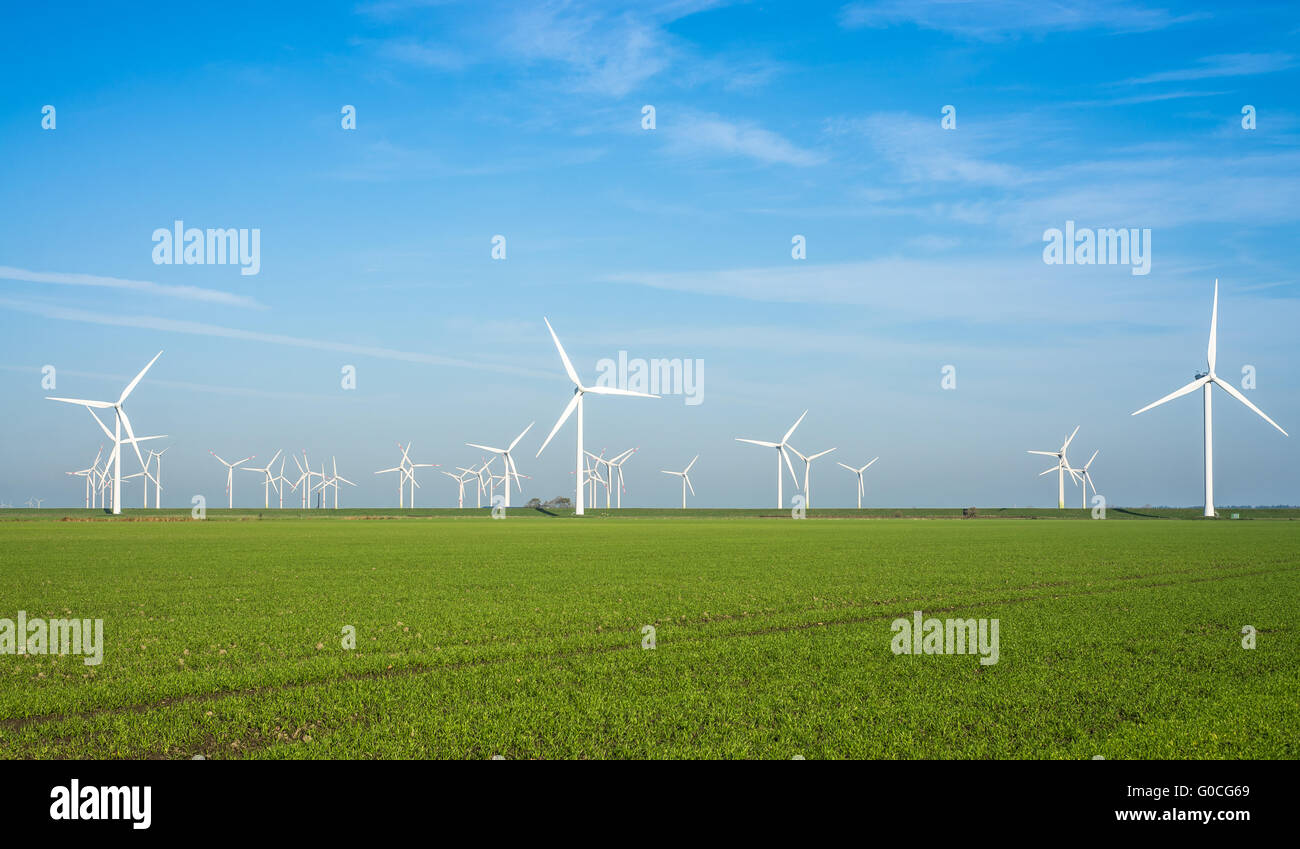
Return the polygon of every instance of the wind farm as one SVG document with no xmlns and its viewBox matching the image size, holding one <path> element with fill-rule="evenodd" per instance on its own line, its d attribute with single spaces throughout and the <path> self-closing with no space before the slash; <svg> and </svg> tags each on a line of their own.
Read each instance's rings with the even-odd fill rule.
<svg viewBox="0 0 1300 849">
<path fill-rule="evenodd" d="M 895 820 L 936 809 L 999 833 L 1031 807 L 1051 824 L 1108 821 L 1118 808 L 1253 812 L 1277 791 L 1247 764 L 1300 757 L 1300 442 L 1300 334 L 1297 126 L 1300 12 L 1284 3 L 1243 9 L 1083 2 L 626 3 L 467 4 L 402 0 L 316 7 L 264 3 L 237 15 L 18 4 L 6 17 L 13 95 L 0 103 L 8 210 L 0 250 L 0 758 L 32 765 L 5 802 L 57 821 L 62 784 L 100 782 L 106 817 L 116 788 L 152 789 L 157 827 L 235 824 L 268 799 L 306 824 L 381 817 L 403 826 L 435 814 L 427 786 L 340 775 L 358 760 L 783 760 L 867 760 Z M 1138 788 L 1255 788 L 1254 795 L 1158 799 Z M 234 780 L 201 763 L 168 780 L 157 761 L 246 760 Z M 1001 770 L 1025 790 L 998 810 L 982 791 Z M 277 779 L 264 760 L 314 760 L 309 782 Z M 1047 760 L 1176 761 L 1169 766 L 999 764 Z"/>
</svg>

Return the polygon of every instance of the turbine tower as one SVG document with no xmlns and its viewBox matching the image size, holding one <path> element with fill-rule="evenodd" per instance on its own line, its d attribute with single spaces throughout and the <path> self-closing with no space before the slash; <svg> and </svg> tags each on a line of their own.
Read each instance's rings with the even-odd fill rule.
<svg viewBox="0 0 1300 849">
<path fill-rule="evenodd" d="M 543 317 L 552 337 L 567 375 L 574 386 L 573 396 L 535 456 L 539 457 L 554 436 L 576 409 L 577 413 L 577 445 L 575 465 L 575 486 L 576 490 L 575 515 L 584 515 L 584 500 L 583 485 L 584 481 L 583 410 L 583 400 L 586 393 L 602 395 L 614 395 L 653 398 L 661 397 L 656 395 L 611 387 L 597 386 L 584 386 L 548 320 Z"/>
<path fill-rule="evenodd" d="M 271 461 L 269 461 L 267 467 L 262 468 L 252 467 L 246 467 L 242 470 L 253 472 L 260 472 L 264 474 L 264 508 L 269 510 L 269 492 L 271 487 L 275 485 L 275 476 L 271 468 L 274 464 L 276 459 L 280 457 L 281 451 L 277 450 Z"/>
<path fill-rule="evenodd" d="M 1171 400 L 1190 393 L 1198 388 L 1203 388 L 1204 450 L 1204 517 L 1214 517 L 1213 480 L 1212 399 L 1212 386 L 1216 385 L 1261 417 L 1285 436 L 1289 434 L 1238 391 L 1231 383 L 1220 378 L 1215 371 L 1217 355 L 1217 323 L 1218 279 L 1215 283 L 1207 356 L 1208 371 L 1197 375 L 1192 382 L 1131 414 L 1135 416 Z"/>
<path fill-rule="evenodd" d="M 779 442 L 770 442 L 736 437 L 736 441 L 744 442 L 770 448 L 774 448 L 777 452 L 777 462 L 776 466 L 778 490 L 777 509 L 784 509 L 781 468 L 783 458 L 795 484 L 798 485 L 798 479 L 794 472 L 787 451 L 789 439 L 808 413 L 806 409 Z"/>
<path fill-rule="evenodd" d="M 1081 469 L 1076 470 L 1081 480 L 1083 493 L 1082 504 L 1083 509 L 1087 509 L 1088 505 L 1088 500 L 1087 493 L 1090 485 L 1095 496 L 1097 491 L 1092 481 L 1089 470 L 1090 465 L 1099 453 L 1099 448 L 1094 453 Z"/>
</svg>

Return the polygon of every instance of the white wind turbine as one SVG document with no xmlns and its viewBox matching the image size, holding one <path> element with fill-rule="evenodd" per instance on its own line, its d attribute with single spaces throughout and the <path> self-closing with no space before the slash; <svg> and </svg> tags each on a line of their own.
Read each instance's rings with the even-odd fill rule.
<svg viewBox="0 0 1300 849">
<path fill-rule="evenodd" d="M 153 479 L 155 486 L 155 509 L 160 509 L 160 500 L 162 488 L 161 483 L 161 456 L 171 449 L 169 447 L 159 451 L 150 450 L 150 455 L 149 460 L 155 463 L 156 467 L 155 475 Z M 147 471 L 148 464 L 145 465 Z"/>
<path fill-rule="evenodd" d="M 228 507 L 233 509 L 233 473 L 234 469 L 244 463 L 254 459 L 256 455 L 252 455 L 233 463 L 227 462 L 213 451 L 210 449 L 210 454 L 220 462 L 227 467 L 227 474 L 226 491 L 228 495 Z"/>
<path fill-rule="evenodd" d="M 585 452 L 593 464 L 595 475 L 590 481 L 592 488 L 590 496 L 594 507 L 596 503 L 596 495 L 595 484 L 598 480 L 606 489 L 606 510 L 611 507 L 611 494 L 614 483 L 614 467 L 613 458 L 608 459 L 604 458 L 604 448 L 600 454 L 596 455 L 589 451 Z M 605 468 L 605 477 L 601 478 L 599 471 L 602 464 Z"/>
<path fill-rule="evenodd" d="M 332 487 L 334 494 L 334 509 L 338 510 L 338 484 L 341 482 L 355 487 L 356 484 L 338 474 L 336 458 L 332 458 L 333 473 L 327 477 L 322 470 L 321 475 L 322 481 L 316 488 L 323 491 L 327 487 Z"/>
<path fill-rule="evenodd" d="M 856 474 L 858 485 L 858 492 L 857 509 L 862 510 L 862 500 L 864 492 L 863 472 L 878 460 L 878 456 L 862 467 L 856 469 L 841 462 L 837 462 L 838 465 Z"/>
<path fill-rule="evenodd" d="M 1078 478 L 1081 482 L 1082 494 L 1082 507 L 1087 510 L 1088 504 L 1088 490 L 1090 485 L 1095 496 L 1097 491 L 1092 481 L 1089 470 L 1090 465 L 1099 453 L 1098 448 L 1082 468 L 1074 470 L 1077 474 Z"/>
<path fill-rule="evenodd" d="M 559 354 L 568 377 L 574 385 L 574 394 L 536 455 L 538 458 L 551 440 L 573 412 L 577 410 L 577 445 L 575 465 L 575 484 L 576 492 L 575 515 L 584 515 L 583 475 L 584 471 L 583 422 L 583 406 L 585 393 L 653 398 L 660 396 L 611 387 L 597 386 L 586 387 L 582 384 L 576 371 L 548 320 L 544 319 Z"/>
<path fill-rule="evenodd" d="M 414 469 L 419 468 L 436 468 L 441 464 L 415 464 L 409 458 L 410 442 L 403 448 L 398 442 L 398 446 L 402 451 L 402 460 L 400 464 L 403 470 L 403 475 L 410 484 L 410 494 L 408 507 L 414 508 L 414 492 L 419 485 L 415 478 Z M 399 489 L 399 507 L 401 500 L 401 494 Z"/>
<path fill-rule="evenodd" d="M 53 397 L 47 399 L 88 407 L 93 417 L 95 409 L 113 409 L 115 414 L 115 430 L 110 433 L 96 415 L 95 419 L 114 442 L 114 447 L 111 461 L 114 467 L 113 490 L 113 514 L 120 514 L 121 510 L 120 488 L 122 478 L 120 465 L 121 446 L 126 443 L 131 443 L 143 468 L 144 460 L 139 448 L 129 419 L 124 411 L 123 404 L 126 399 L 161 355 L 161 350 L 128 384 L 116 402 L 109 402 Z M 120 433 L 125 428 L 128 439 L 123 440 Z"/>
<path fill-rule="evenodd" d="M 811 462 L 836 450 L 836 448 L 829 449 L 810 456 L 805 456 L 791 445 L 789 449 L 798 456 L 805 462 L 805 473 L 803 487 L 805 502 L 805 508 L 811 509 L 810 480 L 810 476 Z"/>
<path fill-rule="evenodd" d="M 1043 451 L 1031 450 L 1027 453 L 1053 457 L 1057 459 L 1057 465 L 1042 472 L 1039 476 L 1044 476 L 1055 471 L 1058 475 L 1058 509 L 1064 509 L 1065 505 L 1064 494 L 1064 477 L 1067 472 L 1071 475 L 1072 479 L 1078 480 L 1078 473 L 1069 466 L 1066 456 L 1066 451 L 1070 443 L 1079 430 L 1079 426 L 1076 426 L 1075 430 L 1065 441 L 1060 449 L 1056 451 Z"/>
<path fill-rule="evenodd" d="M 278 450 L 269 462 L 267 466 L 263 468 L 253 467 L 245 467 L 243 470 L 251 472 L 259 472 L 264 474 L 264 508 L 269 510 L 269 491 L 275 484 L 275 476 L 271 468 L 274 464 L 276 459 L 280 457 L 282 451 Z"/>
<path fill-rule="evenodd" d="M 613 458 L 608 463 L 612 467 L 611 476 L 611 485 L 615 476 L 617 477 L 617 484 L 616 488 L 617 496 L 617 508 L 621 510 L 621 495 L 625 488 L 622 467 L 623 463 L 633 455 L 639 448 L 632 448 Z"/>
<path fill-rule="evenodd" d="M 695 494 L 689 478 L 689 472 L 697 460 L 699 455 L 696 455 L 683 471 L 679 472 L 666 470 L 661 470 L 662 473 L 681 477 L 682 481 L 682 509 L 686 509 L 687 505 L 687 490 L 689 486 L 691 495 Z"/>
<path fill-rule="evenodd" d="M 804 412 L 778 443 L 742 438 L 735 438 L 739 441 L 775 449 L 777 453 L 777 462 L 776 466 L 778 489 L 778 509 L 784 508 L 783 497 L 781 467 L 783 458 L 794 483 L 798 485 L 798 479 L 794 472 L 792 464 L 786 451 L 789 439 L 807 414 L 807 409 Z"/>
<path fill-rule="evenodd" d="M 277 490 L 279 503 L 277 509 L 283 509 L 284 485 L 288 484 L 289 480 L 283 474 L 287 456 L 282 456 L 280 462 L 280 467 L 278 472 L 272 480 Z"/>
<path fill-rule="evenodd" d="M 465 443 L 470 446 L 481 449 L 502 457 L 505 469 L 504 474 L 504 481 L 505 489 L 504 504 L 506 508 L 510 507 L 510 479 L 513 475 L 516 485 L 522 493 L 522 486 L 519 480 L 520 476 L 511 453 L 522 439 L 536 422 L 532 422 L 511 442 L 507 448 L 502 449 L 474 443 Z"/>
<path fill-rule="evenodd" d="M 78 476 L 85 478 L 85 505 L 87 509 L 93 506 L 92 501 L 92 497 L 94 490 L 94 479 L 98 469 L 99 462 L 103 452 L 102 444 L 93 463 L 89 468 L 65 473 L 69 475 Z"/>
<path fill-rule="evenodd" d="M 311 487 L 311 479 L 312 473 L 308 464 L 306 466 L 306 453 L 304 449 L 304 462 L 299 462 L 297 456 L 294 455 L 295 463 L 299 471 L 299 477 L 291 484 L 291 489 L 295 491 L 302 485 L 302 509 L 307 509 L 309 494 Z"/>
<path fill-rule="evenodd" d="M 477 479 L 477 474 L 471 470 L 465 469 L 459 469 L 459 474 L 455 474 L 447 471 L 440 471 L 440 473 L 446 475 L 458 483 L 458 508 L 464 508 L 465 484 L 472 479 Z"/>
<path fill-rule="evenodd" d="M 1220 378 L 1215 371 L 1217 355 L 1217 319 L 1218 282 L 1216 278 L 1207 355 L 1208 371 L 1196 375 L 1191 383 L 1131 414 L 1136 415 L 1203 387 L 1204 446 L 1204 517 L 1216 516 L 1213 505 L 1213 449 L 1212 426 L 1212 385 L 1216 385 L 1261 417 L 1284 435 L 1288 433 L 1239 392 L 1231 383 Z"/>
</svg>

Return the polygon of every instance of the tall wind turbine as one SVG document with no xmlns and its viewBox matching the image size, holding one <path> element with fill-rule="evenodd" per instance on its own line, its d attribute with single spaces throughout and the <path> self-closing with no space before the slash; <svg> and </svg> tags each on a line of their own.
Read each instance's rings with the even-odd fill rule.
<svg viewBox="0 0 1300 849">
<path fill-rule="evenodd" d="M 787 452 L 789 439 L 808 413 L 806 409 L 779 442 L 769 442 L 743 438 L 735 438 L 739 441 L 775 449 L 777 453 L 777 462 L 776 466 L 778 489 L 778 500 L 777 509 L 784 508 L 782 485 L 781 465 L 783 458 L 795 484 L 798 485 L 798 479 L 794 472 L 793 467 Z"/>
<path fill-rule="evenodd" d="M 612 387 L 596 386 L 585 387 L 581 382 L 575 369 L 548 320 L 543 317 L 552 337 L 568 377 L 574 385 L 574 394 L 536 455 L 538 458 L 551 440 L 576 409 L 577 413 L 577 445 L 575 465 L 575 486 L 576 490 L 575 515 L 584 515 L 584 500 L 583 485 L 584 481 L 583 412 L 583 400 L 586 393 L 602 395 L 614 395 L 653 398 L 661 396 Z"/>
<path fill-rule="evenodd" d="M 805 498 L 805 507 L 811 510 L 810 477 L 811 462 L 836 450 L 835 448 L 829 449 L 810 456 L 805 456 L 792 446 L 789 446 L 790 450 L 802 459 L 805 463 L 805 473 L 803 485 L 803 489 Z"/>
<path fill-rule="evenodd" d="M 858 492 L 857 509 L 862 510 L 862 499 L 864 492 L 863 475 L 864 471 L 877 461 L 878 456 L 862 467 L 856 469 L 841 462 L 836 461 L 838 465 L 856 474 L 858 483 Z"/>
<path fill-rule="evenodd" d="M 253 472 L 260 472 L 264 474 L 264 508 L 269 510 L 269 492 L 271 487 L 275 485 L 275 476 L 271 468 L 274 464 L 276 459 L 280 457 L 281 451 L 277 450 L 271 461 L 269 461 L 267 467 L 262 468 L 252 467 L 246 467 L 242 470 Z"/>
<path fill-rule="evenodd" d="M 283 509 L 284 485 L 290 482 L 283 474 L 287 456 L 281 456 L 279 469 L 272 481 L 276 487 L 278 495 L 278 509 Z"/>
<path fill-rule="evenodd" d="M 504 504 L 506 508 L 510 507 L 510 479 L 513 475 L 516 485 L 522 493 L 522 486 L 519 480 L 519 474 L 511 453 L 522 439 L 536 422 L 532 422 L 504 449 L 491 447 L 474 443 L 465 443 L 468 445 L 501 456 L 505 467 L 504 476 L 505 491 Z"/>
<path fill-rule="evenodd" d="M 697 460 L 699 455 L 696 455 L 683 471 L 679 472 L 666 470 L 661 470 L 662 473 L 681 477 L 682 481 L 682 509 L 686 509 L 687 505 L 687 489 L 690 488 L 691 495 L 695 494 L 689 478 L 689 472 Z"/>
<path fill-rule="evenodd" d="M 233 509 L 233 473 L 234 469 L 244 463 L 254 459 L 256 455 L 252 455 L 236 462 L 230 463 L 226 461 L 214 452 L 210 450 L 210 454 L 220 462 L 227 467 L 227 476 L 226 491 L 228 495 L 228 507 Z"/>
<path fill-rule="evenodd" d="M 122 478 L 120 464 L 121 447 L 124 442 L 121 437 L 121 432 L 124 427 L 130 442 L 143 468 L 144 460 L 137 443 L 129 420 L 122 405 L 126 399 L 161 355 L 161 350 L 127 385 L 116 402 L 109 402 L 53 397 L 47 399 L 88 407 L 94 416 L 94 409 L 112 409 L 115 414 L 115 431 L 109 433 L 101 421 L 100 426 L 114 441 L 112 460 L 114 467 L 113 490 L 113 514 L 120 514 L 121 510 L 120 488 Z"/>
<path fill-rule="evenodd" d="M 1066 451 L 1070 443 L 1079 430 L 1079 426 L 1076 426 L 1075 430 L 1065 441 L 1058 451 L 1043 451 L 1031 450 L 1027 452 L 1032 454 L 1055 457 L 1057 461 L 1057 465 L 1042 472 L 1040 476 L 1047 475 L 1054 471 L 1058 473 L 1058 509 L 1064 509 L 1065 505 L 1064 496 L 1064 476 L 1068 472 L 1072 478 L 1077 480 L 1077 472 L 1069 466 L 1066 456 Z"/>
<path fill-rule="evenodd" d="M 1191 383 L 1131 414 L 1135 416 L 1173 399 L 1187 394 L 1198 388 L 1203 388 L 1204 446 L 1204 517 L 1216 516 L 1213 505 L 1213 451 L 1212 428 L 1212 385 L 1217 385 L 1266 421 L 1286 437 L 1288 433 L 1239 392 L 1230 382 L 1222 380 L 1215 372 L 1217 353 L 1217 323 L 1218 279 L 1215 284 L 1207 357 L 1208 371 L 1196 375 Z"/>
<path fill-rule="evenodd" d="M 333 487 L 334 505 L 333 509 L 338 509 L 338 484 L 341 482 L 355 487 L 356 484 L 338 474 L 336 458 L 332 457 L 333 473 L 327 476 L 323 471 L 320 474 L 322 481 L 316 488 L 322 491 L 323 497 L 323 490 L 328 487 Z"/>
</svg>

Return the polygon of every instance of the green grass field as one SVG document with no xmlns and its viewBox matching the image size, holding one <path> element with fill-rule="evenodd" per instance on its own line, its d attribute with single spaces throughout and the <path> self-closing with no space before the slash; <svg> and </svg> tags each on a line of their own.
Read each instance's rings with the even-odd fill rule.
<svg viewBox="0 0 1300 849">
<path fill-rule="evenodd" d="M 468 758 L 871 758 L 1294 758 L 1300 755 L 1300 528 L 1293 511 L 1242 511 L 1244 521 L 1178 521 L 1196 511 L 1144 511 L 1166 519 L 1103 521 L 1009 518 L 999 521 L 917 521 L 961 511 L 862 511 L 873 521 L 842 521 L 858 511 L 815 511 L 807 522 L 764 518 L 765 511 L 639 511 L 578 521 L 520 510 L 499 522 L 478 511 L 387 511 L 210 511 L 206 522 L 187 521 L 188 511 L 162 511 L 164 521 L 120 521 L 94 511 L 0 511 L 0 616 L 103 618 L 106 644 L 102 666 L 71 656 L 0 655 L 0 758 L 354 758 L 409 757 Z M 1000 619 L 1000 661 L 985 667 L 975 657 L 894 655 L 890 622 L 919 608 L 928 616 Z M 1257 629 L 1257 649 L 1242 648 L 1244 625 Z M 656 649 L 642 649 L 644 625 L 656 627 Z M 342 648 L 343 627 L 356 628 L 356 649 Z"/>
</svg>

